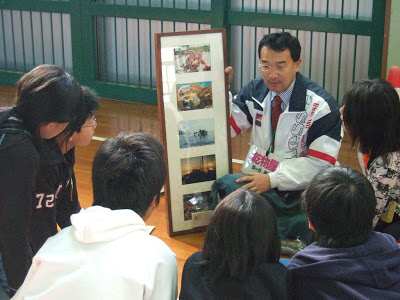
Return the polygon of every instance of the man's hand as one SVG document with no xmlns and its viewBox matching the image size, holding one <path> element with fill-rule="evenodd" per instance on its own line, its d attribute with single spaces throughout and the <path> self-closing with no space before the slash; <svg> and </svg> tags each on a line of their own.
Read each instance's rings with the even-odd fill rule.
<svg viewBox="0 0 400 300">
<path fill-rule="evenodd" d="M 240 178 L 236 180 L 237 183 L 250 181 L 246 184 L 239 189 L 248 189 L 257 193 L 257 194 L 261 194 L 270 190 L 271 188 L 269 175 L 268 174 L 264 174 L 249 172 L 243 172 L 243 174 L 248 175 Z"/>
<path fill-rule="evenodd" d="M 226 78 L 228 82 L 228 84 L 231 84 L 232 78 L 233 80 L 234 72 L 234 71 L 232 67 L 231 66 L 227 66 L 229 67 L 225 68 Z"/>
</svg>

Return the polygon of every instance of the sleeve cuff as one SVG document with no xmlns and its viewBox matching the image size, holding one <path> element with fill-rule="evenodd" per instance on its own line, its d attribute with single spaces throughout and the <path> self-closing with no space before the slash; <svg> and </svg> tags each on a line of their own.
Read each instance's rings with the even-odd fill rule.
<svg viewBox="0 0 400 300">
<path fill-rule="evenodd" d="M 274 172 L 270 173 L 269 174 L 271 189 L 273 188 L 277 188 L 278 186 L 278 177 L 276 173 Z"/>
</svg>

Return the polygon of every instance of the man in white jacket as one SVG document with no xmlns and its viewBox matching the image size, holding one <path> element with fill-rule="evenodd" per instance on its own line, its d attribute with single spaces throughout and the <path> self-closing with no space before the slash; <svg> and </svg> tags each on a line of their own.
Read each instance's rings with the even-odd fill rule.
<svg viewBox="0 0 400 300">
<path fill-rule="evenodd" d="M 237 185 L 231 185 L 231 189 L 242 188 L 251 190 L 264 196 L 273 207 L 277 218 L 282 240 L 296 240 L 298 237 L 309 244 L 311 231 L 307 227 L 306 217 L 301 209 L 301 194 L 315 175 L 321 170 L 336 163 L 342 138 L 342 130 L 338 104 L 330 94 L 317 84 L 299 72 L 301 63 L 301 46 L 298 39 L 287 32 L 266 34 L 258 45 L 259 65 L 262 76 L 253 80 L 241 89 L 240 93 L 231 100 L 231 136 L 234 137 L 251 128 L 251 144 L 249 154 L 243 166 L 251 165 L 251 169 L 244 172 L 244 176 L 226 176 L 225 181 L 236 179 Z M 225 70 L 230 81 L 233 75 L 233 69 L 229 67 Z"/>
<path fill-rule="evenodd" d="M 100 146 L 93 163 L 93 183 L 94 199 L 93 206 L 71 217 L 72 226 L 65 228 L 46 242 L 34 258 L 29 274 L 13 299 L 159 299 L 177 299 L 177 265 L 175 255 L 163 241 L 150 235 L 144 221 L 149 217 L 159 201 L 160 191 L 165 182 L 167 171 L 163 147 L 155 136 L 149 134 L 122 132 L 114 139 L 108 139 Z"/>
</svg>

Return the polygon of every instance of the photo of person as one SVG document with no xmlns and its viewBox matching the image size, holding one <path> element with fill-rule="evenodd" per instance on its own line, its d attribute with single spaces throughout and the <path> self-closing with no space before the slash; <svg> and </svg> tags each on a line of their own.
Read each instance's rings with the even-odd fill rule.
<svg viewBox="0 0 400 300">
<path fill-rule="evenodd" d="M 212 118 L 208 119 L 202 119 L 198 120 L 182 121 L 178 123 L 179 135 L 179 144 L 181 149 L 184 148 L 194 147 L 215 144 L 214 127 L 214 122 Z"/>
<path fill-rule="evenodd" d="M 212 108 L 212 84 L 210 80 L 206 82 L 202 82 L 179 84 L 176 85 L 177 99 L 177 106 L 179 111 L 195 110 L 196 109 Z"/>
<path fill-rule="evenodd" d="M 216 162 L 215 155 L 208 155 L 204 156 L 200 156 L 181 159 L 182 184 L 183 185 L 196 183 L 215 180 L 216 178 Z"/>
<path fill-rule="evenodd" d="M 206 191 L 208 192 L 202 192 L 194 193 L 183 195 L 184 216 L 184 220 L 192 220 L 192 213 L 202 211 L 209 210 L 212 200 L 211 191 Z"/>
<path fill-rule="evenodd" d="M 204 45 L 192 45 L 194 46 L 185 45 L 174 48 L 174 52 L 175 70 L 176 74 L 186 73 L 207 71 L 211 71 L 211 62 L 210 47 L 209 43 Z"/>
</svg>

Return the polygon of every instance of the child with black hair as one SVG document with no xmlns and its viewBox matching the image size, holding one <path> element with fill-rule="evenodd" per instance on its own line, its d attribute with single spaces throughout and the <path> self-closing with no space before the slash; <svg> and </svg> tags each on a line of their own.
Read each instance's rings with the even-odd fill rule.
<svg viewBox="0 0 400 300">
<path fill-rule="evenodd" d="M 67 135 L 73 135 L 74 128 L 66 129 L 70 123 L 74 123 L 80 113 L 83 102 L 82 89 L 75 79 L 62 69 L 53 65 L 40 65 L 23 76 L 17 83 L 16 102 L 15 107 L 0 112 L 0 249 L 2 260 L 0 268 L 4 267 L 7 282 L 2 282 L 3 288 L 11 289 L 10 294 L 21 285 L 31 264 L 32 254 L 32 234 L 37 230 L 31 222 L 32 217 L 38 206 L 49 204 L 55 199 L 35 195 L 35 189 L 38 184 L 38 175 L 42 159 L 51 150 L 46 140 L 51 139 L 63 131 Z"/>
<path fill-rule="evenodd" d="M 280 238 L 273 209 L 263 197 L 248 190 L 237 190 L 226 197 L 217 205 L 207 229 L 203 250 L 195 253 L 187 259 L 183 270 L 180 296 L 180 300 L 191 299 L 287 299 L 291 297 L 291 279 L 287 269 L 279 261 L 281 250 Z"/>
<path fill-rule="evenodd" d="M 309 228 L 315 232 L 316 241 L 293 256 L 287 266 L 293 276 L 296 298 L 303 299 L 400 299 L 400 247 L 391 235 L 373 231 L 372 226 L 376 204 L 374 190 L 366 177 L 355 170 L 347 167 L 333 166 L 321 171 L 314 177 L 303 194 L 303 208 L 308 218 Z"/>
<path fill-rule="evenodd" d="M 400 103 L 398 93 L 387 81 L 380 79 L 371 80 L 367 79 L 356 83 L 345 93 L 343 100 L 344 105 L 340 110 L 345 129 L 350 135 L 353 147 L 358 142 L 359 156 L 363 155 L 365 162 L 360 159 L 361 165 L 374 189 L 377 203 L 374 220 L 374 230 L 390 234 L 397 240 L 400 240 Z"/>
<path fill-rule="evenodd" d="M 16 294 L 15 299 L 39 298 L 44 299 L 159 299 L 171 300 L 177 298 L 177 265 L 175 255 L 163 241 L 152 235 L 144 223 L 159 203 L 161 187 L 165 184 L 167 173 L 164 148 L 158 139 L 150 134 L 142 133 L 122 132 L 115 138 L 109 138 L 100 147 L 93 161 L 92 177 L 94 198 L 93 206 L 71 216 L 72 225 L 49 238 L 33 259 L 33 263 L 23 284 Z"/>
<path fill-rule="evenodd" d="M 70 123 L 67 128 L 53 139 L 44 142 L 48 144 L 46 153 L 41 157 L 39 173 L 36 178 L 35 197 L 38 201 L 32 212 L 31 227 L 29 238 L 32 250 L 34 256 L 40 248 L 49 237 L 57 233 L 57 224 L 61 229 L 71 225 L 70 216 L 79 212 L 81 208 L 78 197 L 74 168 L 75 160 L 75 146 L 87 146 L 90 142 L 97 124 L 93 112 L 99 107 L 98 98 L 94 91 L 87 87 L 82 86 L 82 91 L 84 99 L 82 105 L 81 112 L 75 121 Z M 74 128 L 77 131 L 71 132 Z"/>
</svg>

